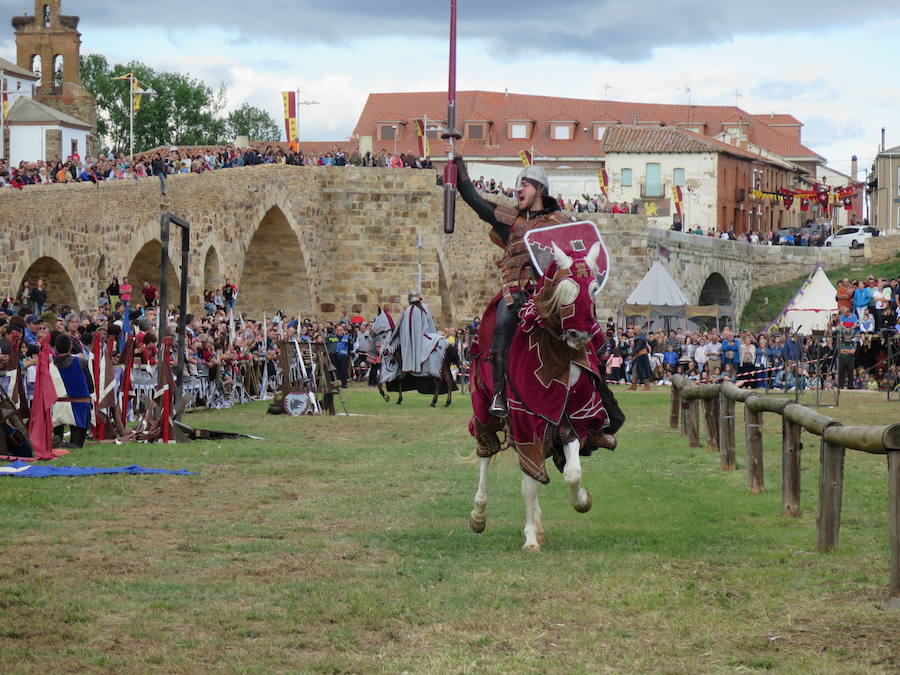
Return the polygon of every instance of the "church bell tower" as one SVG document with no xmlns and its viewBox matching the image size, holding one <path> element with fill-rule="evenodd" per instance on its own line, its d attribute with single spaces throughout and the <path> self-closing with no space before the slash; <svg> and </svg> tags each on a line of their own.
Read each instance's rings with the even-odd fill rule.
<svg viewBox="0 0 900 675">
<path fill-rule="evenodd" d="M 17 16 L 12 19 L 12 25 L 15 30 L 17 53 L 17 64 L 24 69 L 40 74 L 41 80 L 35 94 L 36 100 L 86 123 L 93 128 L 88 143 L 88 153 L 94 153 L 97 115 L 95 101 L 82 83 L 80 71 L 80 57 L 81 35 L 78 29 L 79 17 L 61 14 L 61 0 L 35 0 L 35 11 L 33 16 Z"/>
</svg>

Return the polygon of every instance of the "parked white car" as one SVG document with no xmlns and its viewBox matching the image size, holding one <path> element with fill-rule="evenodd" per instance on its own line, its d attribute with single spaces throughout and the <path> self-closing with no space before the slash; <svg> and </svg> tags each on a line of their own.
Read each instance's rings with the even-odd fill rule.
<svg viewBox="0 0 900 675">
<path fill-rule="evenodd" d="M 834 234 L 825 239 L 825 246 L 857 248 L 863 246 L 864 241 L 872 236 L 876 236 L 877 232 L 875 228 L 867 226 L 854 226 L 842 228 Z"/>
</svg>

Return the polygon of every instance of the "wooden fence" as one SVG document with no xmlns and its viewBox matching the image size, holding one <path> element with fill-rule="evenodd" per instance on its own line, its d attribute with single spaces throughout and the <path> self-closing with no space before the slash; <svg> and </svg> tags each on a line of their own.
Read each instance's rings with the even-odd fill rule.
<svg viewBox="0 0 900 675">
<path fill-rule="evenodd" d="M 900 609 L 900 424 L 881 426 L 848 426 L 787 399 L 758 395 L 757 390 L 740 388 L 731 383 L 697 385 L 679 374 L 672 378 L 670 426 L 677 429 L 679 424 L 691 447 L 700 447 L 700 408 L 701 400 L 708 449 L 719 452 L 721 469 L 736 470 L 735 429 L 735 401 L 744 402 L 748 489 L 755 494 L 764 491 L 763 462 L 763 412 L 776 413 L 782 417 L 782 513 L 792 517 L 800 514 L 800 469 L 801 429 L 820 437 L 820 467 L 816 546 L 818 551 L 825 552 L 837 550 L 839 537 L 845 453 L 848 449 L 887 456 L 889 484 L 890 578 L 886 608 Z"/>
</svg>

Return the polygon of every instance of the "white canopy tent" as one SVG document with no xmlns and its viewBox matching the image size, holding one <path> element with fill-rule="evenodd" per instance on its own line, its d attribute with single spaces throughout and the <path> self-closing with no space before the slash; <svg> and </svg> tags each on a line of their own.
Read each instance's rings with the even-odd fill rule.
<svg viewBox="0 0 900 675">
<path fill-rule="evenodd" d="M 814 270 L 782 311 L 771 324 L 770 329 L 778 329 L 802 335 L 809 335 L 816 331 L 824 331 L 830 322 L 832 315 L 838 313 L 838 307 L 836 299 L 837 289 L 828 278 L 820 264 L 817 264 Z"/>
</svg>

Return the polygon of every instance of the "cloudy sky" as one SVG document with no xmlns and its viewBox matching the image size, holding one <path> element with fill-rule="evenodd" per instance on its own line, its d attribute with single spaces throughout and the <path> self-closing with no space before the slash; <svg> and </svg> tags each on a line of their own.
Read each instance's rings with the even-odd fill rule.
<svg viewBox="0 0 900 675">
<path fill-rule="evenodd" d="M 766 0 L 751 3 L 728 0 L 493 0 L 459 0 L 459 88 L 647 102 L 739 105 L 752 113 L 789 112 L 805 123 L 803 140 L 839 170 L 847 171 L 852 153 L 866 166 L 876 152 L 882 126 L 887 127 L 887 145 L 900 145 L 900 86 L 895 71 L 900 58 L 898 0 L 868 0 L 854 4 L 825 0 L 813 4 Z M 265 108 L 278 120 L 282 112 L 280 90 L 300 88 L 302 98 L 321 102 L 302 111 L 301 137 L 312 140 L 343 140 L 351 133 L 368 92 L 446 89 L 448 0 L 379 0 L 270 0 L 254 3 L 245 0 L 124 2 L 105 0 L 63 0 L 63 12 L 80 16 L 84 52 L 102 52 L 113 63 L 136 59 L 158 68 L 186 72 L 215 86 L 227 84 L 230 109 L 247 102 Z M 35 11 L 31 0 L 0 0 L 0 17 Z M 16 59 L 11 27 L 0 33 L 0 56 Z"/>
</svg>

